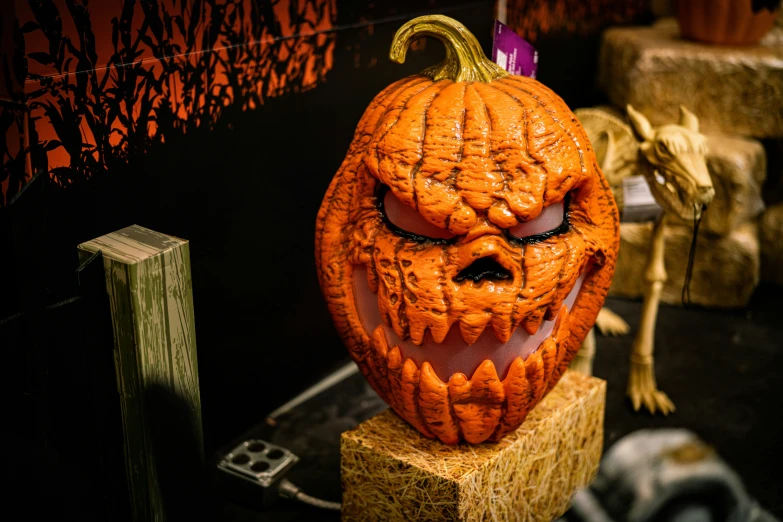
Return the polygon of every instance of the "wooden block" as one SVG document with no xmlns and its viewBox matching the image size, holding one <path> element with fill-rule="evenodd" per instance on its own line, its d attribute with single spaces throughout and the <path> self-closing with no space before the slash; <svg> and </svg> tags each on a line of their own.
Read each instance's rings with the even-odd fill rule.
<svg viewBox="0 0 783 522">
<path fill-rule="evenodd" d="M 100 251 L 103 256 L 114 334 L 114 355 L 124 434 L 126 466 L 133 521 L 166 521 L 167 507 L 163 501 L 159 474 L 170 458 L 180 458 L 179 450 L 169 447 L 171 433 L 178 433 L 180 447 L 192 449 L 196 454 L 187 456 L 196 460 L 203 456 L 201 413 L 189 250 L 188 241 L 134 225 L 78 245 L 79 256 L 83 260 Z"/>
<path fill-rule="evenodd" d="M 717 236 L 700 230 L 690 287 L 691 299 L 693 303 L 708 307 L 725 308 L 744 307 L 749 301 L 760 278 L 760 252 L 757 222 L 745 222 L 725 236 Z M 652 223 L 621 223 L 621 245 L 609 295 L 633 298 L 642 298 L 644 290 L 644 276 Z M 665 233 L 665 266 L 668 276 L 662 291 L 661 300 L 665 303 L 682 306 L 682 294 L 693 231 L 692 225 L 666 225 Z"/>
<path fill-rule="evenodd" d="M 597 472 L 602 451 L 605 396 L 605 381 L 568 370 L 556 386 L 529 415 L 523 425 L 498 443 L 446 445 L 422 436 L 389 409 L 342 434 L 341 448 L 343 499 L 342 517 L 344 521 L 405 521 L 416 520 L 439 521 L 515 521 L 552 520 L 566 512 L 573 492 L 591 482 Z"/>
<path fill-rule="evenodd" d="M 759 45 L 746 47 L 717 46 L 687 41 L 680 38 L 677 23 L 672 19 L 664 19 L 650 27 L 635 27 L 611 28 L 604 33 L 599 58 L 599 84 L 614 105 L 622 107 L 629 103 L 648 117 L 654 126 L 678 121 L 678 108 L 681 103 L 698 116 L 701 130 L 762 138 L 783 137 L 783 29 L 775 27 Z"/>
</svg>

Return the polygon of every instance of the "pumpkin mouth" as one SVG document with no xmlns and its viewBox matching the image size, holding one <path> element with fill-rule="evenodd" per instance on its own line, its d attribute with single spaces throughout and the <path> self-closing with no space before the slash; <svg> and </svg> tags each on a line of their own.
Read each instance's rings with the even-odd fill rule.
<svg viewBox="0 0 783 522">
<path fill-rule="evenodd" d="M 458 320 L 454 323 L 441 343 L 435 342 L 431 334 L 427 333 L 420 346 L 408 339 L 402 340 L 392 328 L 383 322 L 378 307 L 377 294 L 372 291 L 367 281 L 367 269 L 365 265 L 353 265 L 354 298 L 358 313 L 369 338 L 379 326 L 383 329 L 389 347 L 399 347 L 403 361 L 410 357 L 420 368 L 425 361 L 431 365 L 434 372 L 442 381 L 447 382 L 452 375 L 460 373 L 470 377 L 485 360 L 492 361 L 501 379 L 505 377 L 513 361 L 520 356 L 524 361 L 538 349 L 553 334 L 559 318 L 564 315 L 563 308 L 567 311 L 571 310 L 589 270 L 584 270 L 569 293 L 557 315 L 552 320 L 544 320 L 534 334 L 527 333 L 524 328 L 517 326 L 507 343 L 498 339 L 491 324 L 487 325 L 476 341 L 470 344 L 462 338 Z M 567 327 L 562 320 L 559 328 Z"/>
</svg>

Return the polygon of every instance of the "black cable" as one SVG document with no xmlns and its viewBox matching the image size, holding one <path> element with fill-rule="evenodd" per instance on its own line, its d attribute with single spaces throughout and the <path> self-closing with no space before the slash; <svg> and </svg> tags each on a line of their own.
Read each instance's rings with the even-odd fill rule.
<svg viewBox="0 0 783 522">
<path fill-rule="evenodd" d="M 337 502 L 328 501 L 316 498 L 306 494 L 297 487 L 297 486 L 286 479 L 282 479 L 279 485 L 279 490 L 280 495 L 286 498 L 292 498 L 309 505 L 324 509 L 337 510 L 341 510 L 341 504 Z"/>
<path fill-rule="evenodd" d="M 698 233 L 699 228 L 706 206 L 703 206 L 700 212 L 696 212 L 698 208 L 694 207 L 694 229 L 690 248 L 688 261 L 682 293 L 681 299 L 684 307 L 688 308 L 692 305 L 690 288 L 697 245 Z"/>
</svg>

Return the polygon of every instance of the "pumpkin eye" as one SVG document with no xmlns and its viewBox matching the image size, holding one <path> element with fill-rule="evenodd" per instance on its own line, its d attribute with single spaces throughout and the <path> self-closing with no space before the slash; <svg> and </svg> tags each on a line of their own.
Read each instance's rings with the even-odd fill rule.
<svg viewBox="0 0 783 522">
<path fill-rule="evenodd" d="M 456 236 L 452 233 L 429 222 L 416 210 L 398 199 L 391 190 L 386 189 L 383 195 L 383 202 L 382 209 L 387 221 L 396 229 L 395 231 L 403 235 L 407 235 L 413 239 L 424 240 L 428 239 L 441 240 L 447 240 Z"/>
<path fill-rule="evenodd" d="M 539 237 L 543 235 L 547 236 L 559 232 L 562 227 L 567 225 L 565 218 L 565 203 L 562 201 L 544 208 L 540 214 L 535 219 L 520 223 L 507 231 L 511 236 L 517 239 L 531 240 L 544 239 Z"/>
</svg>

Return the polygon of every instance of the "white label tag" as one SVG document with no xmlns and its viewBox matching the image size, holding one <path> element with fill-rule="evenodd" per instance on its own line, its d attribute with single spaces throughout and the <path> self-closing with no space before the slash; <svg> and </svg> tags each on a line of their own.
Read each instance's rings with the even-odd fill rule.
<svg viewBox="0 0 783 522">
<path fill-rule="evenodd" d="M 658 217 L 662 211 L 662 209 L 655 200 L 651 192 L 645 177 L 641 175 L 627 177 L 623 179 L 623 202 L 622 221 L 628 222 L 651 221 Z"/>
</svg>

